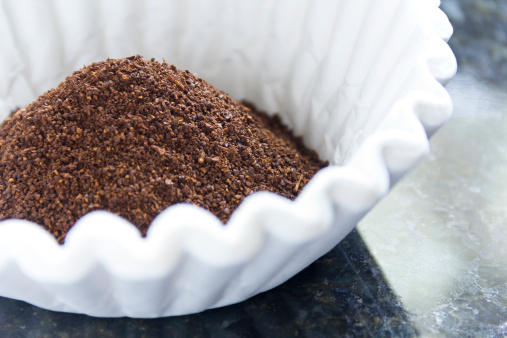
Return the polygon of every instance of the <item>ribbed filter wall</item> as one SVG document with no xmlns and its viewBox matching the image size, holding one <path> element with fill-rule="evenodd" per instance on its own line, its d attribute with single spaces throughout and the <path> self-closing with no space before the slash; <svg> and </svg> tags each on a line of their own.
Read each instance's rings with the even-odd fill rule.
<svg viewBox="0 0 507 338">
<path fill-rule="evenodd" d="M 155 57 L 196 73 L 238 99 L 245 99 L 270 113 L 279 113 L 286 124 L 323 158 L 339 164 L 344 163 L 367 136 L 373 132 L 387 112 L 386 107 L 401 95 L 396 86 L 386 85 L 408 75 L 415 61 L 399 61 L 420 46 L 411 46 L 410 41 L 419 20 L 420 12 L 436 6 L 420 0 L 316 0 L 261 0 L 248 2 L 237 0 L 202 1 L 112 0 L 75 1 L 55 0 L 48 2 L 22 0 L 23 6 L 14 1 L 2 1 L 0 9 L 0 100 L 0 117 L 5 117 L 13 108 L 25 106 L 39 95 L 55 86 L 73 71 L 96 61 L 139 54 L 147 58 Z"/>
</svg>

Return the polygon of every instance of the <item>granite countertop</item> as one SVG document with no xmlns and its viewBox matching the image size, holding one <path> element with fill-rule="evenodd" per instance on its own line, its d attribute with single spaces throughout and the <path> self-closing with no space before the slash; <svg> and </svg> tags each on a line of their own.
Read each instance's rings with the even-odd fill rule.
<svg viewBox="0 0 507 338">
<path fill-rule="evenodd" d="M 477 336 L 486 337 L 507 336 L 507 96 L 507 2 L 500 0 L 443 0 L 441 8 L 450 17 L 455 33 L 449 44 L 457 56 L 459 67 L 458 74 L 447 87 L 455 106 L 453 118 L 431 139 L 431 154 L 414 170 L 403 179 L 359 224 L 358 230 L 395 294 L 399 296 L 404 309 L 409 313 L 411 322 L 422 336 Z"/>
<path fill-rule="evenodd" d="M 459 66 L 459 73 L 470 74 L 477 79 L 489 82 L 504 89 L 507 84 L 507 2 L 503 0 L 441 0 L 441 8 L 448 16 L 454 28 L 454 34 L 449 43 L 457 58 Z"/>
<path fill-rule="evenodd" d="M 411 322 L 423 336 L 507 336 L 507 190 L 505 185 L 507 181 L 507 92 L 460 73 L 449 85 L 448 89 L 455 102 L 455 115 L 431 140 L 432 152 L 417 168 L 403 179 L 359 224 L 358 230 L 375 260 L 380 266 L 394 293 L 399 296 L 405 310 L 410 313 Z"/>
<path fill-rule="evenodd" d="M 450 42 L 460 65 L 459 74 L 447 87 L 455 103 L 455 115 L 431 140 L 432 154 L 398 183 L 389 195 L 360 222 L 358 228 L 329 253 L 283 285 L 239 304 L 186 316 L 145 320 L 124 318 L 107 319 L 47 311 L 21 302 L 0 297 L 0 337 L 118 337 L 148 337 L 157 336 L 180 337 L 288 337 L 373 336 L 380 337 L 403 336 L 507 336 L 507 188 L 507 27 L 507 2 L 503 0 L 442 0 L 442 8 L 448 15 L 456 31 Z"/>
</svg>

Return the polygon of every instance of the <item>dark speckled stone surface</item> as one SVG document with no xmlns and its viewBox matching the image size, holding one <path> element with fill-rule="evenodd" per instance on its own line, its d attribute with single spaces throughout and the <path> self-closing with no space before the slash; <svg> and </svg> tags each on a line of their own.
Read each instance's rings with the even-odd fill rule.
<svg viewBox="0 0 507 338">
<path fill-rule="evenodd" d="M 354 231 L 333 250 L 283 285 L 239 304 L 186 316 L 156 319 L 107 319 L 47 311 L 16 300 L 0 298 L 0 337 L 152 337 L 156 336 L 173 337 L 345 337 L 382 337 L 415 336 L 416 332 L 396 297 L 390 289 L 358 233 Z"/>
<path fill-rule="evenodd" d="M 503 0 L 442 0 L 441 9 L 446 13 L 454 28 L 454 34 L 449 43 L 455 54 L 459 65 L 459 72 L 468 73 L 481 80 L 490 81 L 498 85 L 507 85 L 507 1 Z"/>
</svg>

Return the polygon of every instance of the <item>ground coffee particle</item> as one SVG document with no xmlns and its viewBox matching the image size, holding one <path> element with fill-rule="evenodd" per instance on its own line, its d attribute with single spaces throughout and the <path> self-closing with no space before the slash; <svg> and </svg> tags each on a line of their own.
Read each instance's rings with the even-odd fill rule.
<svg viewBox="0 0 507 338">
<path fill-rule="evenodd" d="M 293 199 L 317 170 L 324 166 L 313 151 L 304 148 L 300 140 L 294 139 L 278 119 L 256 112 L 252 106 L 242 104 L 187 71 L 182 71 L 171 65 L 136 56 L 95 63 L 72 74 L 55 89 L 48 91 L 27 107 L 18 111 L 0 125 L 0 219 L 21 218 L 41 224 L 61 242 L 76 219 L 93 210 L 104 209 L 122 216 L 137 226 L 144 235 L 153 218 L 163 209 L 177 202 L 189 202 L 209 210 L 225 222 L 244 197 L 257 190 L 268 190 Z"/>
</svg>

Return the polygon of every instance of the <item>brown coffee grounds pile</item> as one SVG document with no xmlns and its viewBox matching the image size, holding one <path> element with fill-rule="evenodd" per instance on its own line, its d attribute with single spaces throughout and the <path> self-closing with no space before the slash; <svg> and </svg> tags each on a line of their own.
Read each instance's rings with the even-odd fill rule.
<svg viewBox="0 0 507 338">
<path fill-rule="evenodd" d="M 325 163 L 319 161 L 315 153 L 304 148 L 276 118 L 271 118 L 237 102 L 202 79 L 166 63 L 145 60 L 138 56 L 95 63 L 72 74 L 55 89 L 48 91 L 27 107 L 18 111 L 0 125 L 0 219 L 18 218 L 40 223 L 61 242 L 76 220 L 92 210 L 103 209 L 116 213 L 136 225 L 144 235 L 151 221 L 163 209 L 177 202 L 189 202 L 209 210 L 225 222 L 244 197 L 255 191 L 268 190 L 293 199 L 307 182 Z"/>
</svg>

